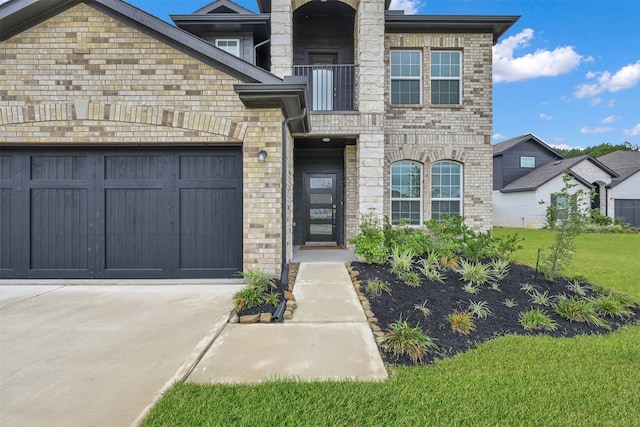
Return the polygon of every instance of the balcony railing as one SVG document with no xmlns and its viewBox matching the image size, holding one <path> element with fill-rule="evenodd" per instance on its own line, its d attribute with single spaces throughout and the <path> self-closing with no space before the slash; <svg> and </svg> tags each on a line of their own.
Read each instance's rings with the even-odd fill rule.
<svg viewBox="0 0 640 427">
<path fill-rule="evenodd" d="M 350 64 L 346 65 L 300 65 L 294 66 L 293 72 L 295 76 L 305 76 L 309 78 L 310 92 L 312 111 L 354 111 L 356 103 L 356 65 Z"/>
</svg>

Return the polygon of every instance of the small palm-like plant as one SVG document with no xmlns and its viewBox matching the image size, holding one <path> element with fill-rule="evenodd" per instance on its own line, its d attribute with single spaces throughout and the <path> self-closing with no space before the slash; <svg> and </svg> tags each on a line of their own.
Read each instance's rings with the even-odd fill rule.
<svg viewBox="0 0 640 427">
<path fill-rule="evenodd" d="M 568 290 L 580 296 L 586 296 L 586 287 L 582 285 L 581 284 L 579 280 L 573 280 L 572 282 L 571 280 L 567 286 Z"/>
<path fill-rule="evenodd" d="M 249 309 L 257 306 L 262 304 L 265 300 L 265 294 L 259 289 L 255 286 L 251 285 L 247 285 L 233 295 L 233 301 L 234 301 L 236 310 Z"/>
<path fill-rule="evenodd" d="M 634 313 L 630 308 L 630 305 L 627 304 L 622 300 L 613 294 L 605 294 L 591 300 L 592 305 L 596 313 L 604 316 L 614 318 L 614 317 L 623 318 L 631 317 Z"/>
<path fill-rule="evenodd" d="M 466 335 L 475 330 L 474 319 L 470 312 L 463 312 L 455 311 L 447 316 L 451 329 L 455 332 Z"/>
<path fill-rule="evenodd" d="M 479 262 L 475 263 L 464 260 L 460 260 L 459 267 L 455 271 L 462 275 L 461 280 L 465 281 L 474 285 L 482 286 L 491 279 L 491 270 L 489 265 Z"/>
<path fill-rule="evenodd" d="M 366 294 L 370 296 L 380 297 L 382 294 L 382 292 L 386 292 L 389 294 L 391 293 L 390 288 L 388 283 L 377 278 L 372 280 L 368 280 L 366 285 L 364 289 Z"/>
<path fill-rule="evenodd" d="M 415 304 L 414 306 L 414 310 L 417 311 L 421 312 L 425 318 L 431 315 L 431 311 L 426 305 L 428 301 L 429 300 L 425 300 L 422 304 Z"/>
<path fill-rule="evenodd" d="M 414 363 L 421 362 L 423 357 L 428 351 L 437 349 L 437 345 L 435 344 L 433 339 L 425 335 L 419 325 L 413 327 L 400 317 L 398 321 L 389 325 L 389 331 L 384 334 L 381 341 L 381 346 L 385 351 L 390 352 L 397 358 L 403 355 L 408 355 Z"/>
<path fill-rule="evenodd" d="M 498 258 L 491 261 L 491 274 L 496 280 L 500 281 L 507 277 L 509 270 L 511 260 L 507 259 Z"/>
<path fill-rule="evenodd" d="M 544 291 L 544 293 L 540 293 L 538 290 L 534 289 L 529 293 L 530 299 L 530 301 L 536 304 L 545 306 L 550 305 L 551 301 L 551 299 L 548 294 L 548 291 Z"/>
<path fill-rule="evenodd" d="M 535 308 L 530 308 L 529 310 L 519 313 L 519 322 L 525 330 L 537 330 L 539 329 L 552 331 L 557 329 L 557 325 L 555 321 L 547 315 L 547 313 L 543 310 Z"/>
<path fill-rule="evenodd" d="M 400 278 L 406 285 L 414 287 L 417 287 L 421 285 L 419 275 L 414 272 L 410 271 L 402 274 Z"/>
<path fill-rule="evenodd" d="M 487 301 L 483 301 L 477 302 L 469 300 L 470 303 L 468 311 L 470 313 L 478 319 L 485 319 L 493 313 L 489 310 Z"/>
<path fill-rule="evenodd" d="M 517 303 L 512 299 L 505 299 L 502 304 L 509 308 L 513 308 L 513 307 L 517 306 Z"/>
<path fill-rule="evenodd" d="M 437 256 L 434 252 L 428 253 L 427 258 L 421 259 L 418 263 L 418 270 L 426 279 L 437 282 L 441 283 L 445 283 L 445 278 L 444 274 L 440 270 L 440 265 Z"/>
<path fill-rule="evenodd" d="M 278 304 L 280 299 L 280 295 L 276 292 L 271 292 L 273 293 L 266 294 L 264 297 L 264 302 L 265 302 L 273 306 L 273 307 L 277 307 Z"/>
<path fill-rule="evenodd" d="M 261 269 L 252 269 L 247 271 L 238 273 L 252 286 L 263 292 L 266 292 L 270 289 L 276 288 L 275 280 Z"/>
<path fill-rule="evenodd" d="M 479 291 L 479 286 L 474 285 L 471 283 L 467 283 L 463 288 L 464 291 L 470 294 L 476 295 Z"/>
<path fill-rule="evenodd" d="M 400 251 L 400 247 L 396 246 L 392 249 L 390 257 L 391 272 L 400 277 L 404 274 L 410 271 L 413 264 L 413 258 L 414 254 L 409 250 Z"/>
<path fill-rule="evenodd" d="M 607 327 L 608 323 L 599 317 L 596 312 L 592 303 L 576 297 L 569 297 L 565 295 L 561 295 L 558 299 L 555 308 L 556 313 L 568 320 L 572 321 L 589 323 L 595 326 L 603 327 Z"/>
<path fill-rule="evenodd" d="M 521 290 L 526 292 L 529 293 L 535 290 L 535 289 L 532 284 L 526 283 L 524 284 L 522 284 L 520 288 Z"/>
</svg>

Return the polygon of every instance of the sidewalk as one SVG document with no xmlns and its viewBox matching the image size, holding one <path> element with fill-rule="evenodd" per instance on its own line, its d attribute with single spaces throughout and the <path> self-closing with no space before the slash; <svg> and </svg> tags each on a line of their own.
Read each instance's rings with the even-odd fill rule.
<svg viewBox="0 0 640 427">
<path fill-rule="evenodd" d="M 313 263 L 301 262 L 293 293 L 296 297 L 298 307 L 293 319 L 282 324 L 255 324 L 251 325 L 227 324 L 186 381 L 201 383 L 254 383 L 275 378 L 288 378 L 302 380 L 336 380 L 341 379 L 384 380 L 387 374 L 372 333 L 343 262 Z"/>
</svg>

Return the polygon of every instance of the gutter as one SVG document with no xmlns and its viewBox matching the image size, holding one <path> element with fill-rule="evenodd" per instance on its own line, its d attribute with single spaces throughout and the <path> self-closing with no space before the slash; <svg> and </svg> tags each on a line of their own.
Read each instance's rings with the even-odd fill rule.
<svg viewBox="0 0 640 427">
<path fill-rule="evenodd" d="M 282 172 L 281 187 L 282 209 L 282 229 L 281 233 L 282 237 L 282 254 L 281 281 L 283 283 L 287 283 L 289 267 L 286 257 L 287 241 L 286 237 L 287 225 L 287 161 L 287 128 L 289 123 L 300 120 L 307 115 L 307 109 L 306 106 L 298 116 L 286 118 L 282 123 Z"/>
</svg>

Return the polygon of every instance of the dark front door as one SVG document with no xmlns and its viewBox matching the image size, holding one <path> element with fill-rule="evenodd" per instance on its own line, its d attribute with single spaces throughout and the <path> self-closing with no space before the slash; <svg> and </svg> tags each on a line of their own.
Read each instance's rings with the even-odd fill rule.
<svg viewBox="0 0 640 427">
<path fill-rule="evenodd" d="M 338 206 L 337 193 L 337 174 L 333 173 L 305 173 L 305 190 L 306 242 L 326 242 L 337 243 L 337 210 Z"/>
</svg>

